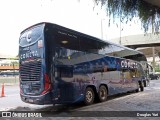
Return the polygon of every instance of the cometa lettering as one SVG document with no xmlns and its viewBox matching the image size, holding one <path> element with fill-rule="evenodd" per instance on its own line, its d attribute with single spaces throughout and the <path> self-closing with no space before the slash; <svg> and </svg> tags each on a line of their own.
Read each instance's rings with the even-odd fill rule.
<svg viewBox="0 0 160 120">
<path fill-rule="evenodd" d="M 124 68 L 137 68 L 137 63 L 130 61 L 121 61 L 121 67 Z"/>
</svg>

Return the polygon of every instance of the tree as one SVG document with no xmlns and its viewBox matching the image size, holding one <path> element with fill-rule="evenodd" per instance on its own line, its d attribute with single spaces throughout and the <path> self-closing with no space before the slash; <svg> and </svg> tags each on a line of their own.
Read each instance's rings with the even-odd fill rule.
<svg viewBox="0 0 160 120">
<path fill-rule="evenodd" d="M 113 23 L 115 22 L 115 18 L 119 17 L 120 18 L 121 16 L 121 21 L 127 23 L 127 22 L 132 20 L 133 17 L 139 17 L 140 20 L 142 24 L 142 28 L 143 28 L 145 33 L 148 32 L 150 26 L 151 27 L 153 28 L 155 33 L 157 33 L 159 32 L 160 20 L 160 8 L 149 3 L 143 0 L 95 0 L 97 4 L 100 3 L 104 6 L 106 7 L 106 12 L 108 15 L 110 19 L 109 20 L 109 25 L 111 21 L 111 19 L 113 19 Z"/>
</svg>

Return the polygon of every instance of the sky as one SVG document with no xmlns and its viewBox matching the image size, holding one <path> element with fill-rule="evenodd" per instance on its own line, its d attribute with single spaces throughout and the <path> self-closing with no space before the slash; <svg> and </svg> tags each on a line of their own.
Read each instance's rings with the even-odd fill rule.
<svg viewBox="0 0 160 120">
<path fill-rule="evenodd" d="M 91 35 L 95 37 L 101 38 L 109 40 L 113 38 L 115 38 L 122 36 L 137 34 L 141 34 L 143 33 L 139 22 L 135 24 L 134 22 L 131 22 L 126 25 L 127 24 L 121 24 L 121 28 L 117 28 L 117 24 L 112 24 L 111 27 L 108 27 L 108 19 L 103 9 L 102 11 L 100 7 L 95 7 L 94 11 L 93 8 L 94 5 L 93 0 L 0 0 L 0 31 L 1 35 L 0 44 L 0 54 L 10 55 L 14 56 L 18 55 L 18 45 L 20 33 L 22 31 L 26 28 L 40 22 L 49 22 L 58 24 L 78 31 L 84 33 Z M 123 27 L 123 31 L 120 32 L 120 31 Z M 135 20 L 137 19 L 136 17 Z"/>
</svg>

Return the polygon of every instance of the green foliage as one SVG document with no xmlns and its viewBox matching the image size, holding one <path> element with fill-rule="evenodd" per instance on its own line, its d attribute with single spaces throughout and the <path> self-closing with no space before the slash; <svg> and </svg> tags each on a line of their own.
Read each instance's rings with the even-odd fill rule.
<svg viewBox="0 0 160 120">
<path fill-rule="evenodd" d="M 110 18 L 111 20 L 112 18 L 114 23 L 115 22 L 115 18 L 119 17 L 120 19 L 121 17 L 121 22 L 126 22 L 131 21 L 133 17 L 139 17 L 140 20 L 142 24 L 142 28 L 143 28 L 145 33 L 146 32 L 150 29 L 148 28 L 153 26 L 154 33 L 159 31 L 160 21 L 160 8 L 152 5 L 142 0 L 94 0 L 98 3 L 101 2 L 102 6 L 106 6 L 106 11 Z M 110 20 L 109 21 L 110 23 Z"/>
<path fill-rule="evenodd" d="M 155 68 L 155 72 L 160 72 L 160 65 L 158 64 L 156 64 Z"/>
<path fill-rule="evenodd" d="M 155 69 L 155 72 L 160 72 L 160 69 Z"/>
</svg>

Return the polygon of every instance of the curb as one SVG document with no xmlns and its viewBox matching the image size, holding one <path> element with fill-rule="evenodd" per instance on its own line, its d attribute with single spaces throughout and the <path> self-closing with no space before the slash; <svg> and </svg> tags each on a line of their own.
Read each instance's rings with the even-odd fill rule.
<svg viewBox="0 0 160 120">
<path fill-rule="evenodd" d="M 4 83 L 5 86 L 15 86 L 19 85 L 19 83 Z M 0 83 L 0 86 L 4 84 Z"/>
</svg>

